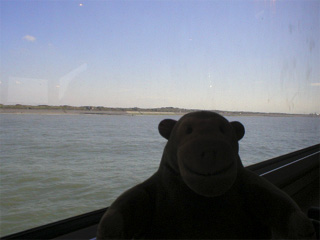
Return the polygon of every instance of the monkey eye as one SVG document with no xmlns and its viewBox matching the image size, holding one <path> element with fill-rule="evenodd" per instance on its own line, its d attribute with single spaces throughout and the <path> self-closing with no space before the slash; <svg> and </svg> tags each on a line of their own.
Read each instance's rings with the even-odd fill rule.
<svg viewBox="0 0 320 240">
<path fill-rule="evenodd" d="M 189 126 L 188 128 L 187 126 L 186 133 L 187 135 L 188 133 L 188 135 L 192 133 L 193 132 L 193 128 Z"/>
</svg>

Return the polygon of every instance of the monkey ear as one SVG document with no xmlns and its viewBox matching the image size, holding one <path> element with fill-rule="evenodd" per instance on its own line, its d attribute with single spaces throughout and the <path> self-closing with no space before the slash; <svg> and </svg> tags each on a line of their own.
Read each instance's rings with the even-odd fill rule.
<svg viewBox="0 0 320 240">
<path fill-rule="evenodd" d="M 245 133 L 245 129 L 243 125 L 239 122 L 237 121 L 233 121 L 235 122 L 230 122 L 230 123 L 232 126 L 236 135 L 236 137 L 238 141 L 242 139 Z"/>
<path fill-rule="evenodd" d="M 161 136 L 168 140 L 170 137 L 172 130 L 174 127 L 177 121 L 172 119 L 167 119 L 163 120 L 159 123 L 158 128 L 159 132 Z"/>
</svg>

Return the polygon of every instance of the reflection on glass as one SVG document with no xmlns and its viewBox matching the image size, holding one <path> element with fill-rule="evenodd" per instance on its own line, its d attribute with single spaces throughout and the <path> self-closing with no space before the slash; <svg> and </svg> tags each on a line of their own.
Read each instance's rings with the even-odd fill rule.
<svg viewBox="0 0 320 240">
<path fill-rule="evenodd" d="M 319 1 L 265 1 L 42 1 L 1 1 L 1 36 L 0 101 L 1 177 L 0 192 L 1 236 L 107 206 L 125 189 L 145 179 L 155 171 L 159 163 L 165 141 L 157 134 L 157 123 L 169 116 L 158 115 L 164 112 L 177 120 L 185 109 L 200 109 L 238 112 L 227 117 L 243 122 L 248 132 L 240 144 L 241 155 L 247 165 L 315 144 L 319 139 L 319 116 L 320 112 Z M 248 112 L 269 113 L 262 117 L 248 116 Z M 152 112 L 152 116 L 131 117 L 142 112 Z M 304 116 L 290 115 L 290 118 L 271 113 L 304 114 Z M 130 180 L 122 178 L 129 175 Z M 119 114 L 110 116 L 105 113 Z"/>
</svg>

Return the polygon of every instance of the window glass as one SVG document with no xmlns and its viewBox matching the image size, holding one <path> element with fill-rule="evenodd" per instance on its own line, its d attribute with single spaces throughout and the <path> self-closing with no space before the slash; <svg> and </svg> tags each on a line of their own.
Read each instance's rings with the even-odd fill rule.
<svg viewBox="0 0 320 240">
<path fill-rule="evenodd" d="M 14 1 L 1 0 L 0 5 L 0 29 L 1 51 L 0 84 L 0 214 L 1 220 L 0 237 L 9 234 L 108 206 L 125 190 L 146 179 L 157 170 L 166 141 L 158 134 L 157 125 L 164 118 L 179 119 L 181 115 L 193 109 L 218 111 L 229 119 L 242 122 L 246 128 L 246 135 L 240 143 L 240 156 L 246 166 L 319 143 L 320 135 L 320 108 L 319 1 L 268 1 L 87 1 Z"/>
</svg>

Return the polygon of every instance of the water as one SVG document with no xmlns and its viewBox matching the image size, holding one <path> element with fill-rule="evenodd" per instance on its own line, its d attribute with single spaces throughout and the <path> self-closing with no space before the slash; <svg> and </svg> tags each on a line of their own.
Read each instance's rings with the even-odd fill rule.
<svg viewBox="0 0 320 240">
<path fill-rule="evenodd" d="M 12 233 L 105 207 L 111 204 L 114 199 L 125 190 L 148 178 L 157 170 L 166 141 L 158 134 L 157 127 L 159 122 L 165 118 L 172 118 L 177 119 L 181 116 L 112 116 L 90 115 L 20 115 L 0 114 L 0 139 L 1 143 L 0 152 L 0 213 L 1 219 L 0 237 Z M 310 146 L 320 142 L 320 119 L 308 117 L 228 117 L 229 121 L 238 120 L 246 126 L 246 134 L 240 143 L 240 155 L 245 166 Z"/>
</svg>

